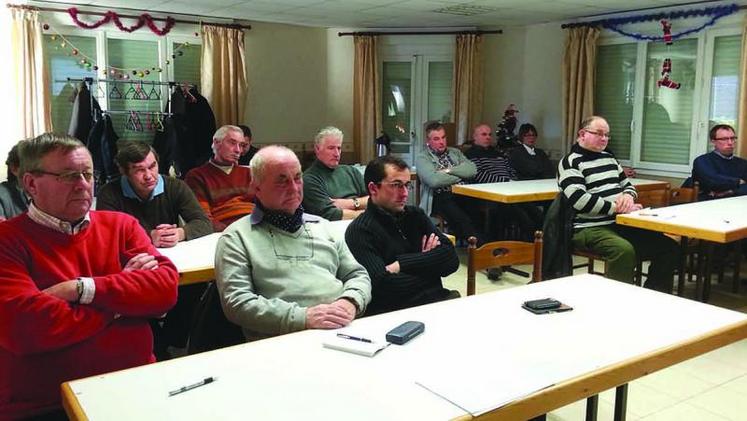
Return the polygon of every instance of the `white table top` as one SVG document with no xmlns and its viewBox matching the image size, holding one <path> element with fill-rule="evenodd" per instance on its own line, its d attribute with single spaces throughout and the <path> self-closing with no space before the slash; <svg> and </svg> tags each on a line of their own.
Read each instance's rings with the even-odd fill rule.
<svg viewBox="0 0 747 421">
<path fill-rule="evenodd" d="M 647 371 L 659 369 L 747 336 L 747 315 L 617 282 L 592 275 L 579 275 L 355 320 L 346 332 L 380 340 L 386 331 L 410 319 L 425 322 L 425 333 L 404 346 L 392 345 L 370 358 L 323 348 L 322 341 L 334 335 L 335 331 L 306 331 L 179 359 L 70 382 L 63 389 L 68 414 L 85 415 L 91 420 L 244 419 L 250 414 L 252 419 L 349 419 L 353 420 L 444 419 L 482 413 L 511 402 L 494 413 L 507 419 L 530 418 L 560 405 L 559 392 L 568 403 L 577 400 L 617 384 L 605 383 L 607 376 L 601 373 L 590 387 L 583 381 L 610 368 L 629 367 L 629 374 L 608 381 L 628 381 L 645 374 L 634 369 L 641 361 L 651 363 Z M 571 312 L 535 316 L 519 307 L 523 301 L 550 296 L 574 307 Z M 169 398 L 168 392 L 211 376 L 218 377 L 215 382 Z M 542 394 L 551 394 L 547 401 L 542 401 L 535 392 Z M 533 399 L 522 399 L 534 393 Z M 509 412 L 518 407 L 521 412 Z"/>
<path fill-rule="evenodd" d="M 653 209 L 647 209 L 627 214 L 617 215 L 616 220 L 618 224 L 625 225 L 694 238 L 724 243 L 747 238 L 747 196 L 736 197 L 704 201 Z"/>
<path fill-rule="evenodd" d="M 489 200 L 507 203 L 515 203 L 535 201 L 552 200 L 559 193 L 559 188 L 556 179 L 542 179 L 538 180 L 528 180 L 512 181 L 497 183 L 490 183 L 459 185 L 452 186 L 453 193 Z M 651 180 L 636 178 L 630 178 L 631 182 L 639 190 L 643 191 L 653 189 L 661 189 L 666 187 L 669 183 L 658 180 Z"/>
</svg>

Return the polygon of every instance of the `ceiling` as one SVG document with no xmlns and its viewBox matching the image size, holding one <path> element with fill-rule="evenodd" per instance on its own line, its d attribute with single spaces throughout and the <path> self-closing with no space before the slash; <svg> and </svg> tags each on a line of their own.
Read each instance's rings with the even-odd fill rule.
<svg viewBox="0 0 747 421">
<path fill-rule="evenodd" d="M 263 0 L 73 0 L 64 3 L 108 8 L 120 8 L 188 14 L 203 16 L 281 23 L 319 27 L 373 28 L 476 27 L 486 28 L 520 26 L 539 23 L 563 21 L 580 17 L 663 6 L 693 3 L 685 0 L 490 0 Z M 37 4 L 61 7 L 59 2 L 33 2 Z"/>
</svg>

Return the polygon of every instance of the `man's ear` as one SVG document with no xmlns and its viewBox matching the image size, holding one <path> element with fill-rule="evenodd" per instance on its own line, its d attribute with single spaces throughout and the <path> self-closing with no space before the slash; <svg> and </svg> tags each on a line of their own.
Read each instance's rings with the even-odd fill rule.
<svg viewBox="0 0 747 421">
<path fill-rule="evenodd" d="M 32 198 L 35 196 L 37 190 L 36 183 L 36 179 L 31 173 L 27 172 L 23 176 L 21 181 L 24 189 Z"/>
<path fill-rule="evenodd" d="M 379 186 L 375 183 L 373 182 L 369 182 L 367 186 L 368 191 L 370 196 L 374 196 L 379 193 L 378 192 Z"/>
</svg>

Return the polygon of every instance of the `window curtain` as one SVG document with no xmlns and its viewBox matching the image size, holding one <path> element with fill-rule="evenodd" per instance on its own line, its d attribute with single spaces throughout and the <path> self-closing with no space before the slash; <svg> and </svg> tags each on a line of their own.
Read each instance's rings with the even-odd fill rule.
<svg viewBox="0 0 747 421">
<path fill-rule="evenodd" d="M 368 35 L 356 35 L 354 39 L 354 63 L 353 132 L 353 139 L 356 161 L 365 165 L 375 157 L 375 151 L 374 140 L 381 131 L 381 92 L 378 66 L 377 45 L 376 37 Z"/>
<path fill-rule="evenodd" d="M 567 33 L 562 67 L 563 77 L 563 118 L 564 140 L 563 145 L 565 152 L 576 138 L 578 126 L 584 118 L 593 114 L 594 110 L 594 90 L 597 47 L 597 41 L 600 31 L 597 27 L 578 27 L 569 29 Z"/>
<path fill-rule="evenodd" d="M 240 29 L 203 25 L 202 42 L 201 73 L 202 95 L 207 99 L 213 110 L 218 126 L 229 124 L 240 124 L 244 123 L 248 86 L 245 59 L 244 32 Z"/>
<path fill-rule="evenodd" d="M 453 78 L 453 105 L 456 127 L 456 143 L 462 143 L 470 137 L 471 129 L 480 122 L 483 102 L 483 83 L 481 35 L 471 34 L 461 34 L 456 36 L 456 45 Z"/>
<path fill-rule="evenodd" d="M 736 154 L 741 157 L 747 158 L 747 142 L 744 141 L 747 134 L 747 18 L 745 18 L 745 22 L 743 23 L 742 46 L 741 59 L 739 75 L 739 94 L 738 107 L 737 132 L 738 140 Z"/>
<path fill-rule="evenodd" d="M 13 123 L 18 125 L 10 132 L 19 134 L 20 139 L 12 139 L 13 142 L 25 138 L 33 137 L 52 130 L 51 117 L 51 101 L 49 77 L 44 65 L 42 26 L 38 18 L 38 11 L 22 7 L 11 7 L 11 26 L 10 30 L 11 52 L 11 90 L 15 91 L 10 95 L 13 112 L 17 113 Z"/>
</svg>

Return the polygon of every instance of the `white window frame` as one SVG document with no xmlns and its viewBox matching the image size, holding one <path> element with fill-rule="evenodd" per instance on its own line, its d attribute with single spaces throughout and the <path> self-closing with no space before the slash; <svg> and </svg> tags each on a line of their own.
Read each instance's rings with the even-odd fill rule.
<svg viewBox="0 0 747 421">
<path fill-rule="evenodd" d="M 708 147 L 708 132 L 709 110 L 711 97 L 710 86 L 712 73 L 715 38 L 724 36 L 741 35 L 742 31 L 741 23 L 732 18 L 732 22 L 707 29 L 684 39 L 697 39 L 696 80 L 693 99 L 692 122 L 691 128 L 689 157 L 688 164 L 668 164 L 641 160 L 642 130 L 646 75 L 646 63 L 649 41 L 636 41 L 608 30 L 604 31 L 599 41 L 599 46 L 626 44 L 636 44 L 637 48 L 635 89 L 633 107 L 633 116 L 631 124 L 630 160 L 620 160 L 621 164 L 634 167 L 639 174 L 681 178 L 690 177 L 692 169 L 692 161 L 698 156 L 706 152 Z M 614 134 L 616 128 L 612 127 L 610 131 Z M 657 33 L 653 29 L 646 33 Z"/>
</svg>

